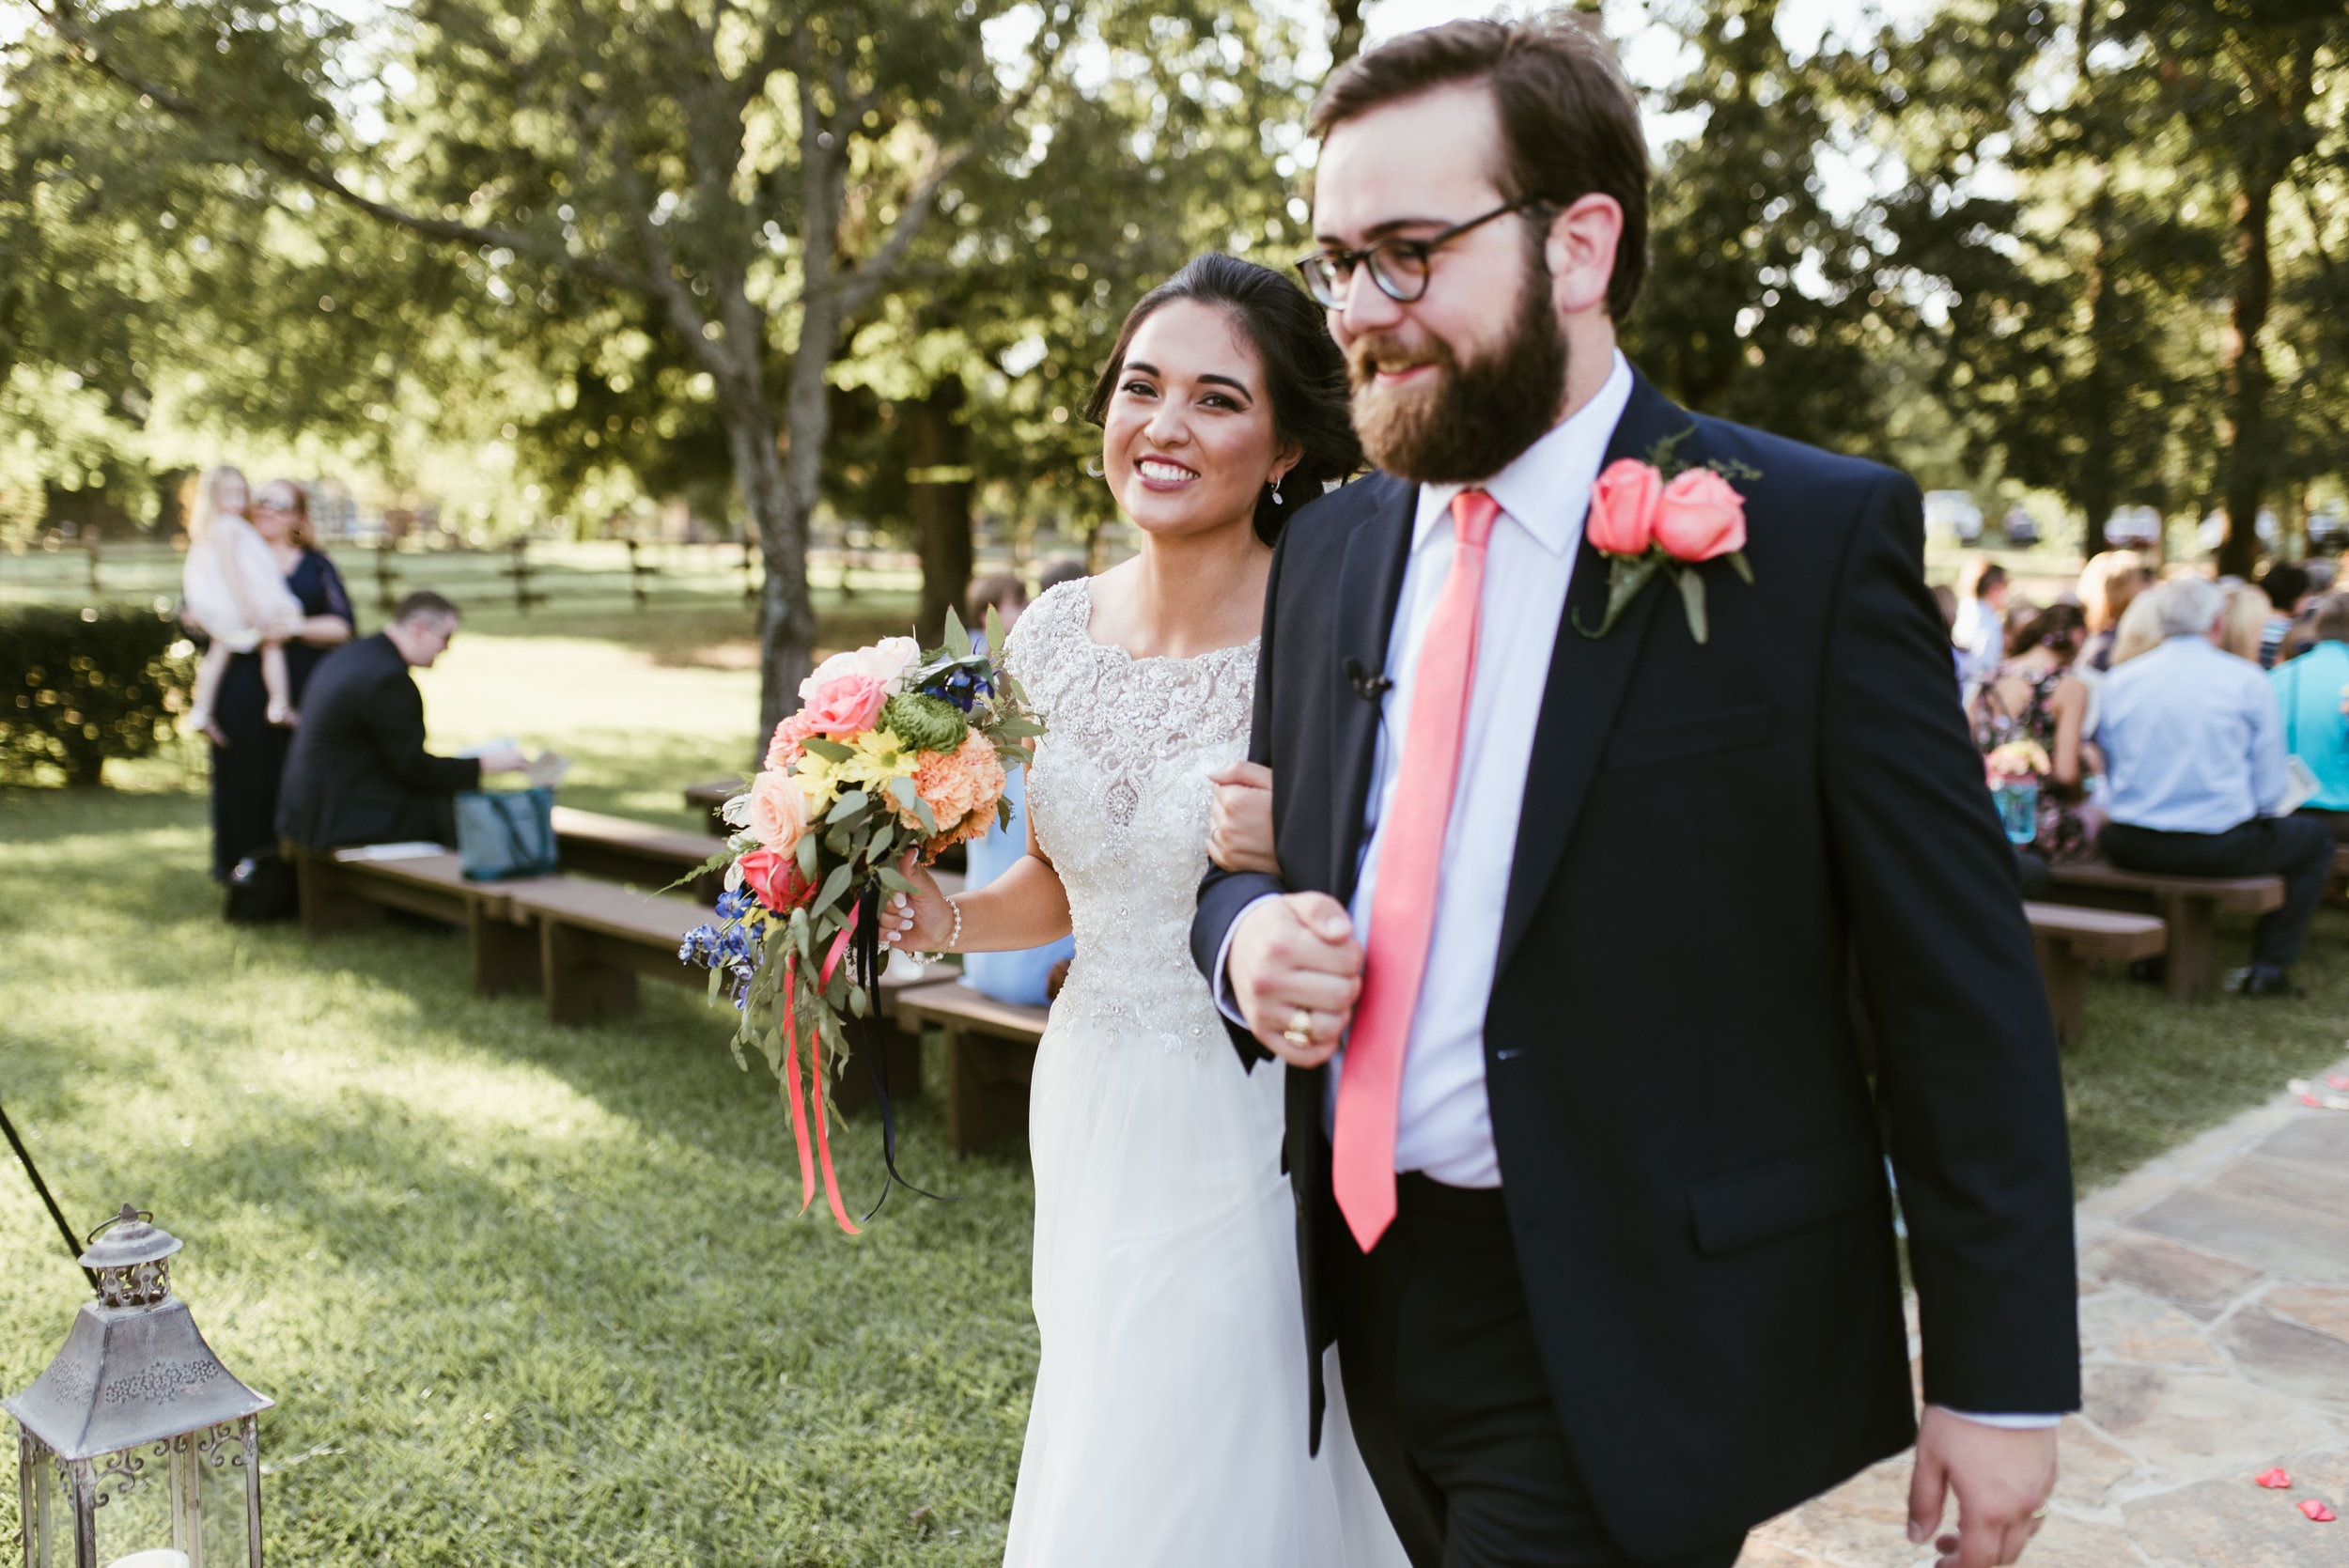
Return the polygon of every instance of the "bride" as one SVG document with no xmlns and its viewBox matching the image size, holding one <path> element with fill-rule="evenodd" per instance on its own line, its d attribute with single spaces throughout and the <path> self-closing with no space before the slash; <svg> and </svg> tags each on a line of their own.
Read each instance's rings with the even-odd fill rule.
<svg viewBox="0 0 2349 1568">
<path fill-rule="evenodd" d="M 1033 1301 L 1043 1345 L 1005 1553 L 1013 1568 L 1108 1563 L 1329 1568 L 1404 1562 L 1334 1396 L 1319 1459 L 1309 1458 L 1293 1199 L 1280 1169 L 1281 1079 L 1242 1068 L 1188 948 L 1197 886 L 1205 871 L 1215 782 L 1246 754 L 1270 546 L 1286 514 L 1358 466 L 1342 359 L 1313 303 L 1280 273 L 1226 256 L 1201 256 L 1135 305 L 1085 413 L 1103 428 L 1106 481 L 1143 539 L 1139 555 L 1102 575 L 1050 589 L 1019 618 L 1004 655 L 1048 728 L 1029 772 L 1030 853 L 988 888 L 944 899 L 925 874 L 884 924 L 888 940 L 916 951 L 1029 949 L 1076 931 L 1076 955 L 1035 1060 L 1029 1121 L 1036 1199 Z"/>
</svg>

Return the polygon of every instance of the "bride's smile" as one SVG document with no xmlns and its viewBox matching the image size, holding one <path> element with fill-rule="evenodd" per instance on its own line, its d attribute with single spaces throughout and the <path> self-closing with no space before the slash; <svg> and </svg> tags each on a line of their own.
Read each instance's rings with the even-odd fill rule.
<svg viewBox="0 0 2349 1568">
<path fill-rule="evenodd" d="M 1197 301 L 1177 299 L 1155 311 L 1134 330 L 1103 414 L 1105 476 L 1126 517 L 1143 533 L 1161 538 L 1198 535 L 1237 525 L 1244 531 L 1269 486 L 1295 462 L 1298 450 L 1279 437 L 1261 354 L 1224 307 Z"/>
</svg>

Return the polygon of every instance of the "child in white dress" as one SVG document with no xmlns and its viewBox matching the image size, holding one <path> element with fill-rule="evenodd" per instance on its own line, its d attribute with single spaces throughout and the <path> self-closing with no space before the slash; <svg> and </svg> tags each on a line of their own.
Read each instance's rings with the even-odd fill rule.
<svg viewBox="0 0 2349 1568">
<path fill-rule="evenodd" d="M 295 724 L 284 643 L 299 633 L 303 614 L 272 550 L 246 517 L 250 489 L 240 470 L 223 465 L 205 472 L 190 526 L 191 542 L 183 572 L 183 596 L 187 608 L 210 639 L 196 679 L 190 727 L 217 738 L 212 711 L 221 682 L 234 654 L 260 651 L 269 723 L 289 727 Z"/>
</svg>

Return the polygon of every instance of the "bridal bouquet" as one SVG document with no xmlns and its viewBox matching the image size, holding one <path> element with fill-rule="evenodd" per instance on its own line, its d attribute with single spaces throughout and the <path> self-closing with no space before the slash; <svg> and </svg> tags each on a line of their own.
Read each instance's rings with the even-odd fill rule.
<svg viewBox="0 0 2349 1568">
<path fill-rule="evenodd" d="M 1041 732 L 1013 678 L 989 650 L 1002 647 L 1003 628 L 992 611 L 977 644 L 949 611 L 942 646 L 924 654 L 912 638 L 893 638 L 826 660 L 800 687 L 801 708 L 776 727 L 762 768 L 723 812 L 735 832 L 705 869 L 725 871 L 716 921 L 686 935 L 679 959 L 709 968 L 711 1000 L 724 992 L 742 1015 L 733 1044 L 738 1063 L 754 1044 L 774 1070 L 791 1118 L 802 1179 L 802 1213 L 813 1201 L 818 1168 L 836 1221 L 856 1234 L 842 1202 L 829 1152 L 826 1086 L 848 1057 L 848 1020 L 858 1019 L 882 1119 L 890 1181 L 895 1182 L 894 1126 L 873 1033 L 879 964 L 878 908 L 882 897 L 912 890 L 900 868 L 910 855 L 928 864 L 949 846 L 977 837 L 1011 814 L 1003 799 L 1006 766 L 1024 763 L 1028 742 Z M 808 1057 L 804 1094 L 801 1061 L 803 1040 Z"/>
</svg>

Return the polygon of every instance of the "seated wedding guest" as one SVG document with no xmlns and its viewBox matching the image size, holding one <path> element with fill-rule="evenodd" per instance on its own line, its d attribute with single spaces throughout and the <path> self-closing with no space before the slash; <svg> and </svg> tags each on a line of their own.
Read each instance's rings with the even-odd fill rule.
<svg viewBox="0 0 2349 1568">
<path fill-rule="evenodd" d="M 484 772 L 519 771 L 527 762 L 512 744 L 494 745 L 478 757 L 441 757 L 426 752 L 423 701 L 409 670 L 430 667 L 448 644 L 459 623 L 457 606 L 437 593 L 417 590 L 404 598 L 383 632 L 347 644 L 323 659 L 310 677 L 280 794 L 278 831 L 281 837 L 312 848 L 377 843 L 417 841 L 454 844 L 454 795 L 478 787 Z"/>
<path fill-rule="evenodd" d="M 1016 621 L 1028 601 L 1024 587 L 1018 576 L 1000 573 L 973 582 L 967 592 L 965 610 L 967 628 L 975 635 L 983 631 L 986 613 L 991 608 L 1000 615 L 1006 629 Z"/>
<path fill-rule="evenodd" d="M 2152 579 L 2138 552 L 2126 550 L 2102 551 L 2086 562 L 2077 581 L 2077 592 L 2086 618 L 2088 639 L 2078 662 L 2081 668 L 2100 675 L 2109 668 L 2119 621 L 2135 598 L 2151 585 Z"/>
<path fill-rule="evenodd" d="M 2155 582 L 2138 595 L 2119 618 L 2110 650 L 2108 670 L 2150 652 L 2162 644 L 2160 599 L 2171 584 Z"/>
<path fill-rule="evenodd" d="M 2277 698 L 2256 665 L 2220 650 L 2226 598 L 2217 586 L 2198 578 L 2165 584 L 2157 598 L 2162 643 L 2152 651 L 2116 666 L 2106 681 L 2094 736 L 2108 761 L 2109 787 L 2101 846 L 2115 865 L 2140 872 L 2209 877 L 2282 876 L 2287 888 L 2283 906 L 2260 919 L 2242 994 L 2250 998 L 2293 992 L 2285 974 L 2296 957 L 2330 866 L 2335 840 L 2326 826 L 2304 817 L 2274 815 L 2284 800 L 2289 781 Z"/>
<path fill-rule="evenodd" d="M 1964 679 L 1969 689 L 1991 676 L 2003 655 L 2005 641 L 2004 616 L 2009 592 L 2007 572 L 1985 555 L 1968 562 L 1959 577 L 1957 619 L 1952 632 L 1952 643 L 1967 657 L 1960 662 Z"/>
<path fill-rule="evenodd" d="M 2318 791 L 2298 808 L 2297 814 L 2324 823 L 2339 843 L 2349 843 L 2349 595 L 2329 595 L 2316 601 L 2309 622 L 2315 644 L 2307 651 L 2272 670 L 2268 677 L 2280 706 L 2285 751 L 2304 762 L 2318 782 Z"/>
<path fill-rule="evenodd" d="M 1047 567 L 1039 577 L 1037 591 L 1038 597 L 1064 582 L 1080 580 L 1090 575 L 1084 562 L 1072 558 L 1062 558 Z"/>
<path fill-rule="evenodd" d="M 2270 615 L 2270 601 L 2259 588 L 2238 582 L 2221 587 L 2224 597 L 2219 644 L 2224 650 L 2255 665 L 2260 664 L 2264 629 Z"/>
<path fill-rule="evenodd" d="M 2093 750 L 2084 740 L 2090 699 L 2089 687 L 2072 672 L 2086 637 L 2084 614 L 2078 605 L 2058 604 L 2037 612 L 2016 629 L 2009 642 L 2010 657 L 1978 692 L 1971 712 L 1978 747 L 1985 755 L 2018 739 L 2033 742 L 2048 760 L 2048 769 L 2040 779 L 2038 835 L 2024 847 L 2052 865 L 2088 860 L 2094 847 L 2096 820 L 2085 804 L 2084 780 L 2094 768 Z"/>
<path fill-rule="evenodd" d="M 2257 582 L 2266 604 L 2256 660 L 2264 668 L 2273 668 L 2278 661 L 2284 638 L 2305 613 L 2313 595 L 2309 573 L 2301 567 L 2291 563 L 2273 562 Z"/>
<path fill-rule="evenodd" d="M 968 954 L 964 962 L 964 981 L 983 994 L 1006 1002 L 1041 1006 L 1050 999 L 1052 970 L 1074 955 L 1073 934 L 1043 946 L 1026 950 Z M 972 891 L 988 885 L 1026 855 L 1030 840 L 1024 796 L 1026 768 L 1006 768 L 1004 798 L 1013 806 L 1009 826 L 998 825 L 966 846 L 966 886 Z M 989 606 L 996 610 L 1007 633 L 1027 605 L 1018 579 L 1001 575 L 973 582 L 968 598 L 969 625 L 980 628 Z"/>
</svg>

